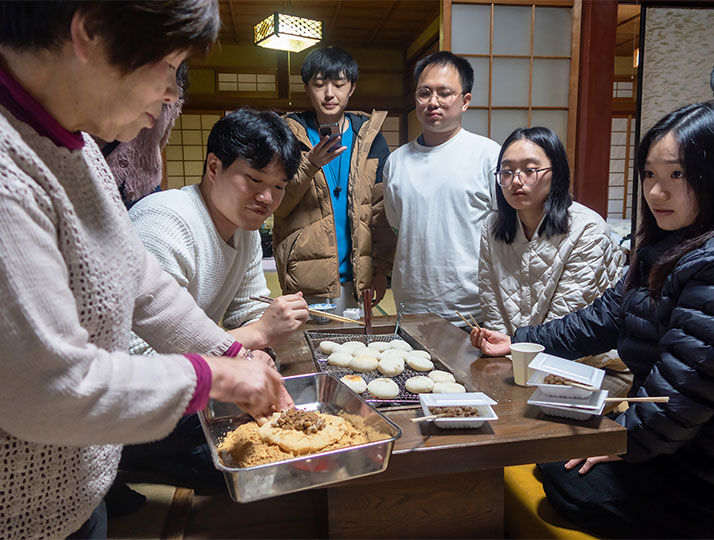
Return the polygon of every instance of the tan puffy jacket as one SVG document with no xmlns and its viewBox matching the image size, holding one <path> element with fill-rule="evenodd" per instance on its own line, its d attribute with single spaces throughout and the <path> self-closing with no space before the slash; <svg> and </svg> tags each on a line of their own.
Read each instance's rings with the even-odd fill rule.
<svg viewBox="0 0 714 540">
<path fill-rule="evenodd" d="M 274 213 L 273 248 L 280 285 L 284 295 L 300 291 L 309 296 L 340 297 L 339 262 L 330 191 L 323 170 L 314 166 L 306 157 L 312 146 L 306 128 L 307 123 L 315 127 L 315 112 L 298 113 L 283 118 L 303 146 L 302 162 L 296 175 L 288 184 L 282 203 Z M 390 152 L 380 130 L 387 113 L 383 111 L 373 111 L 371 115 L 363 113 L 347 113 L 354 133 L 348 184 L 348 210 L 350 214 L 352 246 L 352 263 L 356 298 L 362 290 L 369 287 L 374 273 L 388 274 L 391 268 L 397 238 L 389 227 L 384 213 L 382 168 Z"/>
</svg>

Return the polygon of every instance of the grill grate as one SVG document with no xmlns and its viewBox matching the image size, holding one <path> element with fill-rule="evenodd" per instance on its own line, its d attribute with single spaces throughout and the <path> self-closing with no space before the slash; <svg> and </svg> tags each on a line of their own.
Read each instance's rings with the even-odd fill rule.
<svg viewBox="0 0 714 540">
<path fill-rule="evenodd" d="M 389 342 L 397 338 L 406 341 L 416 350 L 423 350 L 423 348 L 407 335 L 401 333 L 396 337 L 391 334 L 348 334 L 328 333 L 312 331 L 304 331 L 305 337 L 312 354 L 314 363 L 318 371 L 325 372 L 334 376 L 339 379 L 345 375 L 352 374 L 357 374 L 363 377 L 367 384 L 374 379 L 382 377 L 392 379 L 400 388 L 400 394 L 394 399 L 385 400 L 376 398 L 365 392 L 362 396 L 364 400 L 376 406 L 383 407 L 396 407 L 406 404 L 419 404 L 419 395 L 406 391 L 405 384 L 408 378 L 420 375 L 427 375 L 427 372 L 418 372 L 405 364 L 405 370 L 397 377 L 388 377 L 376 370 L 363 373 L 357 373 L 350 369 L 328 364 L 326 355 L 320 351 L 319 346 L 320 342 L 328 340 L 341 344 L 350 341 L 360 341 L 366 344 L 378 341 Z M 452 372 L 436 358 L 432 356 L 432 360 L 435 369 Z"/>
</svg>

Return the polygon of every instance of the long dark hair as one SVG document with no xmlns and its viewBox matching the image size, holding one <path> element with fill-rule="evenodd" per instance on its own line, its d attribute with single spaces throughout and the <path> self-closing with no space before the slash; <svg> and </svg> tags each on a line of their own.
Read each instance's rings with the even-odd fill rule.
<svg viewBox="0 0 714 540">
<path fill-rule="evenodd" d="M 569 191 L 570 181 L 570 169 L 568 164 L 566 151 L 561 141 L 553 131 L 544 127 L 519 128 L 508 136 L 501 149 L 498 160 L 498 167 L 499 171 L 505 151 L 513 143 L 522 139 L 526 139 L 542 148 L 551 163 L 552 171 L 551 188 L 547 199 L 544 205 L 544 218 L 538 231 L 539 235 L 548 238 L 557 234 L 563 234 L 568 232 L 568 209 L 573 202 Z M 517 229 L 517 212 L 506 200 L 501 187 L 497 186 L 496 193 L 498 213 L 494 229 L 495 238 L 508 244 L 512 243 L 515 237 Z"/>
<path fill-rule="evenodd" d="M 671 132 L 679 146 L 679 158 L 686 179 L 698 204 L 699 209 L 694 223 L 681 231 L 686 241 L 663 254 L 653 266 L 647 278 L 647 284 L 655 300 L 660 297 L 664 282 L 682 256 L 702 245 L 714 235 L 714 101 L 685 106 L 676 110 L 663 118 L 644 135 L 637 152 L 636 162 L 641 181 L 643 181 L 647 157 L 651 147 Z M 627 290 L 641 285 L 642 277 L 637 269 L 638 265 L 638 252 L 641 248 L 656 243 L 670 233 L 659 227 L 644 198 L 644 189 L 642 189 L 641 201 L 642 211 L 642 219 L 637 238 L 637 248 L 633 254 L 627 285 Z"/>
</svg>

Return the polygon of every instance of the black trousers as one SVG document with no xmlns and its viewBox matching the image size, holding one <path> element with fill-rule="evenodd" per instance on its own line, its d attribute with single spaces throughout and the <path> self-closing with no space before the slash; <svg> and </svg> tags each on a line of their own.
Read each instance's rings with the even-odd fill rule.
<svg viewBox="0 0 714 540">
<path fill-rule="evenodd" d="M 119 471 L 135 473 L 134 481 L 159 482 L 192 488 L 201 494 L 215 493 L 225 489 L 225 481 L 221 472 L 216 469 L 212 461 L 209 447 L 196 414 L 182 417 L 176 427 L 166 438 L 155 442 L 135 445 L 128 445 L 123 448 Z"/>
<path fill-rule="evenodd" d="M 670 458 L 662 458 L 642 464 L 634 464 L 623 461 L 610 462 L 598 464 L 585 475 L 578 474 L 579 467 L 569 471 L 564 468 L 564 462 L 549 463 L 539 465 L 545 493 L 552 506 L 566 518 L 591 533 L 608 538 L 714 538 L 714 486 L 673 465 Z"/>
</svg>

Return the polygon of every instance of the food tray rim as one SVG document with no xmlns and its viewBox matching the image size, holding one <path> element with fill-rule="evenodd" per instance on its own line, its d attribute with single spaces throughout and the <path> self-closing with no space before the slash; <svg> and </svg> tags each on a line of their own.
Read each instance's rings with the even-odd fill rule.
<svg viewBox="0 0 714 540">
<path fill-rule="evenodd" d="M 358 398 L 365 404 L 394 430 L 393 434 L 388 438 L 352 446 L 299 456 L 288 459 L 247 467 L 230 467 L 222 463 L 219 455 L 218 448 L 209 427 L 211 420 L 207 418 L 204 410 L 198 411 L 199 419 L 211 451 L 212 459 L 216 468 L 227 474 L 236 474 L 248 471 L 252 472 L 261 469 L 291 464 L 319 457 L 324 457 L 386 444 L 392 446 L 396 440 L 402 436 L 402 429 L 394 422 L 357 394 L 331 374 L 323 372 L 314 373 L 302 374 L 284 377 L 283 379 L 312 378 L 319 377 L 328 377 Z M 244 413 L 233 418 L 237 419 L 248 415 Z M 247 422 L 240 422 L 239 426 Z"/>
</svg>

